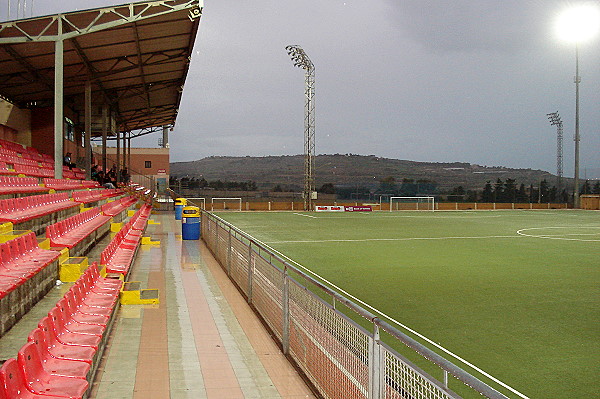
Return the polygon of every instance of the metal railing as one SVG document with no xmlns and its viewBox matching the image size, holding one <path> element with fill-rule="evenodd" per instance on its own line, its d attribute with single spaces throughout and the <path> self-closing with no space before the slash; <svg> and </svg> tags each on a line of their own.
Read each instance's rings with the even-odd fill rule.
<svg viewBox="0 0 600 399">
<path fill-rule="evenodd" d="M 204 211 L 201 220 L 202 238 L 221 265 L 271 331 L 286 355 L 292 360 L 324 398 L 339 398 L 434 399 L 484 396 L 493 399 L 507 399 L 504 395 L 349 299 L 294 266 L 269 247 L 215 215 Z M 437 380 L 423 369 L 442 375 L 442 381 Z"/>
</svg>

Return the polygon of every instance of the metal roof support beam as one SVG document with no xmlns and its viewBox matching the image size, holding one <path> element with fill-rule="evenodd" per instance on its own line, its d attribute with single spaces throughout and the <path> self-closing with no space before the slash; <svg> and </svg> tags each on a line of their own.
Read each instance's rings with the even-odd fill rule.
<svg viewBox="0 0 600 399">
<path fill-rule="evenodd" d="M 146 127 L 134 129 L 132 130 L 128 130 L 130 138 L 134 138 L 144 136 L 149 134 L 158 132 L 162 132 L 162 126 L 166 125 L 164 123 L 160 126 Z M 108 136 L 107 140 L 114 140 L 114 138 Z M 95 142 L 96 141 L 100 141 L 100 139 L 93 138 Z M 168 124 L 169 128 L 173 126 Z"/>
<path fill-rule="evenodd" d="M 87 70 L 88 74 L 88 80 L 90 76 L 95 80 L 107 102 L 111 103 L 113 102 L 103 84 L 101 80 L 97 78 L 97 70 L 93 66 L 84 52 L 77 40 L 74 37 L 71 41 L 77 53 L 83 62 Z"/>
<path fill-rule="evenodd" d="M 7 54 L 8 54 L 21 65 L 26 69 L 27 73 L 31 74 L 31 76 L 48 88 L 50 89 L 54 88 L 52 82 L 44 76 L 39 73 L 37 69 L 32 66 L 26 59 L 26 58 L 22 56 L 9 45 L 6 45 L 2 47 Z"/>
<path fill-rule="evenodd" d="M 55 166 L 54 175 L 56 179 L 63 179 L 63 139 L 64 117 L 63 113 L 64 103 L 63 91 L 64 69 L 64 59 L 63 55 L 64 51 L 64 41 L 61 39 L 55 41 L 55 67 L 54 92 L 54 152 Z M 62 24 L 59 19 L 58 25 L 59 37 L 62 33 Z"/>
<path fill-rule="evenodd" d="M 86 172 L 85 176 L 87 180 L 91 180 L 91 166 L 92 160 L 91 137 L 91 131 L 92 133 L 91 122 L 92 92 L 91 81 L 87 80 L 85 87 L 85 137 L 84 135 L 85 140 L 84 144 L 85 150 L 85 165 L 84 165 Z"/>
<path fill-rule="evenodd" d="M 140 74 L 144 89 L 147 108 L 149 110 L 151 106 L 150 95 L 148 90 L 148 86 L 145 78 L 145 74 L 143 66 L 142 52 L 141 50 L 139 34 L 138 27 L 137 23 L 134 23 L 134 28 L 135 40 L 137 55 Z"/>
<path fill-rule="evenodd" d="M 189 10 L 190 20 L 200 17 L 203 4 L 202 0 L 156 0 L 144 2 L 132 4 L 101 8 L 93 10 L 79 11 L 38 18 L 47 20 L 46 25 L 41 31 L 28 32 L 26 20 L 11 21 L 0 24 L 0 32 L 10 28 L 16 29 L 21 34 L 10 37 L 0 38 L 0 43 L 20 43 L 42 41 L 53 41 L 69 39 L 86 34 L 100 31 L 151 18 L 183 10 Z M 93 20 L 86 19 L 79 27 L 73 18 L 82 13 L 95 14 Z M 61 23 L 67 24 L 71 31 L 63 33 Z M 52 28 L 56 22 L 59 26 L 57 34 L 52 33 Z"/>
</svg>

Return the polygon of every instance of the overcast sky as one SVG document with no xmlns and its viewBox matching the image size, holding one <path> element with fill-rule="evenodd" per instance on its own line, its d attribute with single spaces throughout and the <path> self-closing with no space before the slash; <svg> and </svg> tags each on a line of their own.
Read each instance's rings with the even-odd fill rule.
<svg viewBox="0 0 600 399">
<path fill-rule="evenodd" d="M 488 165 L 541 169 L 556 173 L 556 129 L 550 125 L 545 114 L 559 110 L 565 129 L 564 162 L 565 175 L 572 176 L 574 155 L 575 67 L 575 46 L 558 40 L 554 27 L 557 15 L 565 7 L 582 1 L 568 0 L 258 0 L 205 0 L 204 10 L 177 123 L 170 139 L 172 161 L 194 160 L 213 155 L 256 156 L 303 153 L 304 71 L 294 67 L 283 47 L 289 44 L 300 44 L 316 66 L 316 153 L 352 153 L 421 161 L 457 161 Z M 581 177 L 600 178 L 600 35 L 593 40 L 580 45 L 581 105 Z M 34 13 L 38 15 L 123 3 L 118 0 L 34 0 Z M 138 145 L 157 145 L 158 134 L 138 140 Z"/>
</svg>

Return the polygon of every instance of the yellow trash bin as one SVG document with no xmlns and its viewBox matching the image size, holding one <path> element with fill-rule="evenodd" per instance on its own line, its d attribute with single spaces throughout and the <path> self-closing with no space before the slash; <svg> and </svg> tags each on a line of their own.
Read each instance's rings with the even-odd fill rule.
<svg viewBox="0 0 600 399">
<path fill-rule="evenodd" d="M 184 198 L 179 198 L 175 199 L 175 219 L 178 220 L 182 220 L 182 213 L 183 207 L 187 205 L 187 200 Z"/>
</svg>

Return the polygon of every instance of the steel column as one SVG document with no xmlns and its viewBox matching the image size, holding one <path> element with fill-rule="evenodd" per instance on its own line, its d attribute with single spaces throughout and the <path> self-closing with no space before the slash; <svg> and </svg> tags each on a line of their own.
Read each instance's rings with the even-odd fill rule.
<svg viewBox="0 0 600 399">
<path fill-rule="evenodd" d="M 131 132 L 128 133 L 127 148 L 128 148 L 127 153 L 127 165 L 128 173 L 131 174 Z"/>
<path fill-rule="evenodd" d="M 120 151 L 121 147 L 120 138 L 120 132 L 118 128 L 116 130 L 116 145 L 117 143 L 116 150 L 116 171 L 115 169 L 116 177 L 116 182 L 118 183 L 120 182 L 121 156 Z"/>
<path fill-rule="evenodd" d="M 63 179 L 63 163 L 64 117 L 63 113 L 64 101 L 63 95 L 64 73 L 63 69 L 64 65 L 64 42 L 62 36 L 62 18 L 57 19 L 58 29 L 57 40 L 55 41 L 54 90 L 54 168 L 54 177 L 58 179 Z"/>
<path fill-rule="evenodd" d="M 369 399 L 379 399 L 381 394 L 380 390 L 381 380 L 381 357 L 379 341 L 380 339 L 380 335 L 379 326 L 375 324 L 374 329 L 373 336 L 369 338 Z"/>
<path fill-rule="evenodd" d="M 84 138 L 85 158 L 85 162 L 84 167 L 86 171 L 85 176 L 87 180 L 91 179 L 92 150 L 91 147 L 91 102 L 92 92 L 91 81 L 87 80 L 85 87 L 85 134 Z"/>
<path fill-rule="evenodd" d="M 575 126 L 575 135 L 574 139 L 575 143 L 574 187 L 574 208 L 580 208 L 579 178 L 580 150 L 580 141 L 579 102 L 579 87 L 581 80 L 579 73 L 579 52 L 578 45 L 577 42 L 575 46 L 576 64 L 576 72 L 575 76 L 576 92 Z"/>
<path fill-rule="evenodd" d="M 107 153 L 106 149 L 107 143 L 108 117 L 109 118 L 108 106 L 105 102 L 102 107 L 102 166 L 104 174 L 108 171 L 107 164 Z"/>
</svg>

